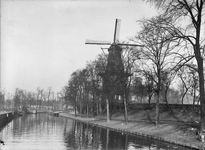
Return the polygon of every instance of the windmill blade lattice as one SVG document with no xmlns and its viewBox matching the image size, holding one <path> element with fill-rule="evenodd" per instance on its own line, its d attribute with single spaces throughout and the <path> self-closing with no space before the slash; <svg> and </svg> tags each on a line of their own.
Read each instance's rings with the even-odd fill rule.
<svg viewBox="0 0 205 150">
<path fill-rule="evenodd" d="M 107 41 L 103 41 L 89 40 L 87 39 L 85 43 L 86 44 L 90 44 L 103 45 L 111 45 L 111 42 Z"/>
<path fill-rule="evenodd" d="M 114 35 L 114 39 L 113 43 L 116 43 L 114 44 L 119 43 L 120 27 L 121 25 L 121 20 L 120 19 L 116 19 L 115 28 Z"/>
</svg>

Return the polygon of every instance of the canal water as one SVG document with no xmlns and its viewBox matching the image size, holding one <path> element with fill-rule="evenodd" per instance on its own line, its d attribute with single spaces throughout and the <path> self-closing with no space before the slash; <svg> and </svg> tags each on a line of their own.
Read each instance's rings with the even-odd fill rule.
<svg viewBox="0 0 205 150">
<path fill-rule="evenodd" d="M 144 138 L 130 134 L 117 132 L 106 128 L 101 128 L 84 123 L 76 121 L 62 117 L 54 117 L 46 113 L 36 114 L 27 115 L 17 118 L 11 122 L 5 127 L 1 130 L 1 137 L 5 144 L 7 149 L 12 150 L 66 150 L 73 149 L 82 150 L 86 149 L 101 150 L 122 150 L 120 149 L 127 150 L 168 150 L 172 149 L 177 150 L 189 150 L 189 148 L 186 148 L 163 142 L 147 138 Z"/>
</svg>

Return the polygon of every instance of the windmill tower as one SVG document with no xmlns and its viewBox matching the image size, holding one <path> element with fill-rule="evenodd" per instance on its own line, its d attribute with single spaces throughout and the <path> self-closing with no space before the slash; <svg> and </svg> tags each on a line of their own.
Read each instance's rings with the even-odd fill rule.
<svg viewBox="0 0 205 150">
<path fill-rule="evenodd" d="M 103 90 L 107 98 L 106 100 L 107 104 L 107 114 L 109 114 L 109 106 L 113 99 L 115 95 L 121 95 L 121 97 L 124 93 L 124 89 L 126 80 L 131 74 L 124 72 L 124 67 L 121 56 L 122 51 L 122 47 L 120 47 L 124 45 L 131 46 L 142 46 L 144 45 L 128 44 L 124 44 L 119 42 L 119 33 L 121 20 L 120 19 L 116 19 L 115 26 L 114 34 L 114 38 L 113 43 L 105 41 L 98 41 L 90 40 L 86 40 L 85 44 L 105 45 L 110 45 L 110 47 L 108 49 L 108 57 L 107 64 L 105 72 L 101 74 L 101 76 L 103 80 Z M 109 120 L 109 116 L 107 116 L 107 121 Z"/>
</svg>

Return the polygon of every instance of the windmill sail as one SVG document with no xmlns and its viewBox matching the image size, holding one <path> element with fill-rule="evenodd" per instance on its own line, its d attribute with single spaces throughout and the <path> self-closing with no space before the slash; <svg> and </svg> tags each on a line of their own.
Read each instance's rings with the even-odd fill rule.
<svg viewBox="0 0 205 150">
<path fill-rule="evenodd" d="M 89 44 L 102 45 L 112 45 L 127 46 L 136 46 L 143 47 L 144 45 L 133 44 L 125 43 L 120 43 L 119 41 L 120 29 L 121 23 L 121 19 L 116 19 L 115 26 L 114 35 L 114 39 L 113 43 L 112 43 L 108 41 L 103 41 L 89 40 L 87 39 L 85 43 L 85 44 Z"/>
<path fill-rule="evenodd" d="M 89 40 L 87 39 L 85 43 L 86 44 L 90 44 L 103 45 L 111 45 L 111 42 L 107 41 L 103 41 Z"/>
<path fill-rule="evenodd" d="M 135 44 L 123 43 L 117 43 L 117 45 L 124 46 L 133 46 L 144 47 L 144 45 Z"/>
<path fill-rule="evenodd" d="M 120 19 L 116 19 L 115 27 L 114 36 L 114 41 L 113 42 L 115 43 L 119 43 L 119 36 L 120 32 L 121 20 Z"/>
</svg>

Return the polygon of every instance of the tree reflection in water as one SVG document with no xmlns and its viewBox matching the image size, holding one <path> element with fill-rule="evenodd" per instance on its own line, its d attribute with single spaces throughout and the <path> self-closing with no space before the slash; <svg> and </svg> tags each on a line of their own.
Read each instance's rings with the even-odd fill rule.
<svg viewBox="0 0 205 150">
<path fill-rule="evenodd" d="M 149 138 L 142 138 L 142 137 L 130 134 L 118 132 L 105 128 L 101 128 L 87 123 L 83 123 L 78 121 L 73 121 L 72 128 L 71 130 L 67 130 L 66 127 L 68 125 L 65 125 L 64 132 L 65 141 L 67 148 L 80 149 L 96 149 L 101 150 L 101 149 L 105 150 L 114 149 L 122 149 L 126 150 L 131 149 L 135 149 L 144 150 L 144 149 L 148 150 L 175 149 L 186 150 L 190 149 L 188 148 L 177 146 L 172 144 L 154 140 Z"/>
</svg>

